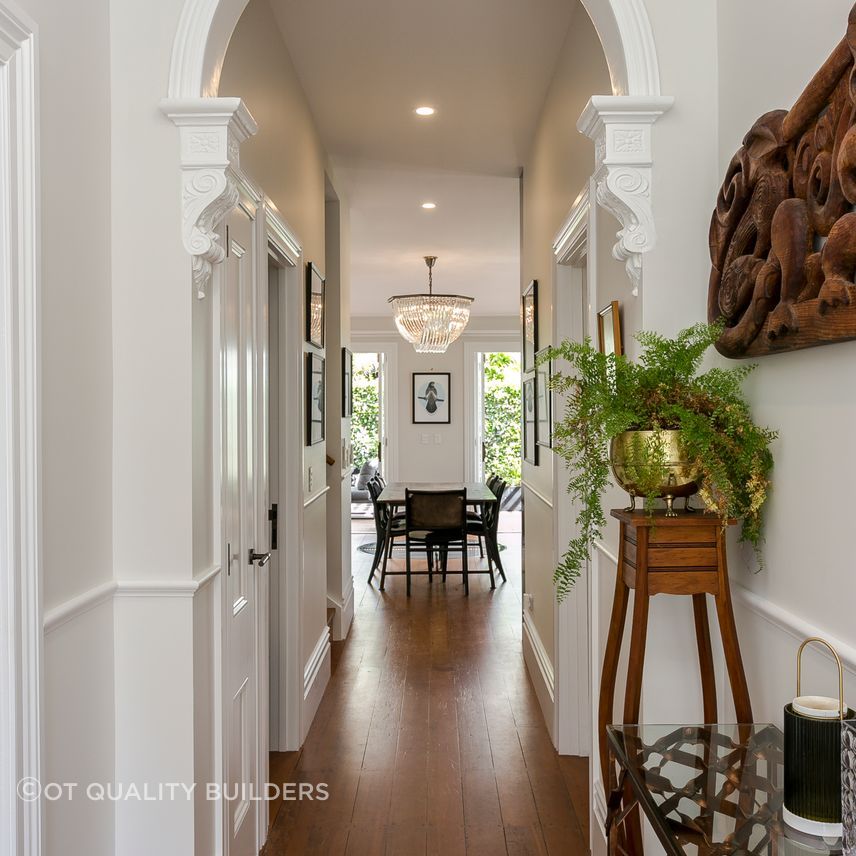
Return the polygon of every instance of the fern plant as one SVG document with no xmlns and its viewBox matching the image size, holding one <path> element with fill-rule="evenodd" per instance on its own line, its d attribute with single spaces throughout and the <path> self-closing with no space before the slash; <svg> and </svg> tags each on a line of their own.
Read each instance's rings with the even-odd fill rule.
<svg viewBox="0 0 856 856">
<path fill-rule="evenodd" d="M 635 363 L 622 355 L 602 355 L 590 342 L 564 341 L 541 358 L 566 362 L 571 370 L 554 374 L 551 386 L 567 397 L 563 417 L 554 428 L 554 451 L 565 460 L 571 473 L 567 491 L 578 508 L 578 535 L 572 539 L 554 575 L 559 601 L 569 594 L 606 522 L 601 500 L 610 479 L 609 440 L 626 431 L 680 429 L 684 457 L 701 475 L 699 494 L 709 511 L 724 519 L 742 519 L 741 539 L 751 544 L 759 555 L 762 541 L 762 508 L 770 492 L 773 461 L 770 445 L 778 433 L 754 423 L 742 391 L 743 381 L 756 366 L 749 364 L 698 372 L 704 355 L 720 334 L 720 326 L 697 324 L 670 338 L 654 332 L 640 332 L 637 337 L 643 351 Z M 646 509 L 652 510 L 666 464 L 663 445 L 655 443 L 633 443 L 630 463 L 644 492 Z"/>
</svg>

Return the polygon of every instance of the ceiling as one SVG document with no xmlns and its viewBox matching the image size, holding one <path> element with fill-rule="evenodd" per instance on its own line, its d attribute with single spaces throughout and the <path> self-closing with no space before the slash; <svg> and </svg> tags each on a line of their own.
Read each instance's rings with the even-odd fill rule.
<svg viewBox="0 0 856 856">
<path fill-rule="evenodd" d="M 519 289 L 519 182 L 514 178 L 447 173 L 397 168 L 363 167 L 337 170 L 347 189 L 351 213 L 351 278 L 353 315 L 389 315 L 388 297 L 397 294 L 427 291 L 427 269 L 422 257 L 433 254 L 439 257 L 434 270 L 434 286 L 437 293 L 456 293 L 474 297 L 473 315 L 509 315 L 518 313 Z M 438 208 L 426 212 L 418 205 L 423 198 L 435 201 Z"/>
<path fill-rule="evenodd" d="M 356 315 L 389 314 L 386 297 L 407 287 L 425 286 L 423 255 L 437 254 L 436 287 L 475 295 L 473 314 L 516 313 L 519 288 L 518 178 L 571 19 L 579 4 L 572 0 L 329 0 L 270 0 L 323 141 L 339 177 L 344 177 L 352 212 L 352 313 Z M 436 115 L 425 119 L 414 115 L 414 108 L 424 103 L 436 107 Z M 435 211 L 422 211 L 420 203 L 430 199 L 438 204 Z"/>
</svg>

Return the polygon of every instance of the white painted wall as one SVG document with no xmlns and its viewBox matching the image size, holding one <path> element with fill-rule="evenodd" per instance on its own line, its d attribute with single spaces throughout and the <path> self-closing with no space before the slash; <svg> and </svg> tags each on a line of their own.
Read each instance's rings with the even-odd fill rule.
<svg viewBox="0 0 856 856">
<path fill-rule="evenodd" d="M 343 207 L 347 208 L 347 201 L 328 162 L 304 94 L 268 1 L 254 0 L 246 8 L 231 39 L 220 82 L 220 95 L 235 95 L 244 99 L 259 125 L 259 133 L 241 147 L 241 167 L 264 189 L 302 244 L 305 262 L 315 262 L 323 272 L 326 267 L 325 238 L 325 175 L 329 176 Z M 306 664 L 326 623 L 327 593 L 327 495 L 311 505 L 304 518 L 303 660 Z M 335 445 L 319 444 L 304 447 L 304 494 L 308 501 L 328 484 L 327 448 L 338 462 L 338 440 Z M 325 353 L 329 381 L 334 362 L 340 359 L 341 332 L 335 332 L 340 319 L 328 320 L 328 346 Z M 339 391 L 328 383 L 327 400 L 332 404 Z M 341 548 L 336 546 L 334 555 L 337 559 Z M 314 350 L 307 343 L 303 351 Z"/>
<path fill-rule="evenodd" d="M 852 606 L 856 592 L 852 564 L 849 486 L 856 477 L 856 459 L 846 438 L 856 416 L 856 393 L 851 370 L 856 351 L 854 342 L 763 358 L 748 387 L 756 419 L 781 431 L 775 447 L 774 491 L 766 515 L 765 569 L 755 574 L 753 556 L 732 551 L 732 574 L 739 584 L 851 646 L 856 645 Z M 747 130 L 761 113 L 777 108 L 789 108 L 846 31 L 850 0 L 830 0 L 821 8 L 788 0 L 761 0 L 748 6 L 734 0 L 718 0 L 719 120 L 717 174 L 719 180 Z M 744 644 L 756 716 L 780 721 L 782 704 L 793 694 L 795 639 L 784 640 L 773 649 L 786 660 L 773 681 L 756 646 Z M 817 690 L 833 694 L 832 670 L 818 658 L 806 675 L 824 673 L 811 683 Z M 753 638 L 770 628 L 745 609 L 741 614 L 741 631 Z M 850 677 L 850 702 L 856 697 L 852 675 Z M 735 61 L 740 56 L 752 56 L 752 63 Z M 767 652 L 774 639 L 764 636 Z"/>
<path fill-rule="evenodd" d="M 574 11 L 556 71 L 539 118 L 532 145 L 524 165 L 522 183 L 522 288 L 537 278 L 539 291 L 539 348 L 552 344 L 553 314 L 553 241 L 580 191 L 586 186 L 594 164 L 594 151 L 590 141 L 577 132 L 576 120 L 592 93 L 610 93 L 610 81 L 605 59 L 594 29 L 581 6 Z M 531 618 L 542 643 L 552 659 L 554 649 L 554 612 L 555 592 L 552 579 L 557 559 L 554 548 L 552 507 L 537 496 L 553 498 L 552 451 L 539 447 L 539 466 L 523 463 L 523 479 L 534 491 L 525 492 L 525 539 L 524 554 L 526 591 L 533 595 Z"/>
<path fill-rule="evenodd" d="M 109 28 L 107 2 L 87 0 L 73 6 L 58 0 L 16 0 L 16 4 L 37 26 L 40 145 L 41 235 L 41 362 L 43 599 L 48 613 L 112 577 L 112 359 L 110 251 Z M 53 781 L 100 780 L 113 774 L 113 648 L 112 603 L 104 603 L 45 636 L 44 649 L 44 775 Z M 113 853 L 113 809 L 108 805 L 53 802 L 45 806 L 45 853 L 84 852 L 98 856 Z M 70 97 L 70 93 L 87 93 L 83 98 Z M 81 204 L 88 214 L 80 217 Z"/>
</svg>

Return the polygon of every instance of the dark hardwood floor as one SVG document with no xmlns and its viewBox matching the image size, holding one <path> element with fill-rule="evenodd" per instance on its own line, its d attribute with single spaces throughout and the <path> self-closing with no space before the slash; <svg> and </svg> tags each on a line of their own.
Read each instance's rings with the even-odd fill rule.
<svg viewBox="0 0 856 856">
<path fill-rule="evenodd" d="M 588 853 L 588 771 L 586 759 L 558 757 L 553 749 L 533 689 L 527 677 L 521 651 L 520 535 L 503 534 L 508 582 L 491 593 L 487 576 L 471 578 L 469 599 L 464 597 L 460 573 L 429 585 L 426 577 L 414 578 L 412 599 L 406 599 L 404 577 L 388 578 L 385 593 L 365 585 L 370 557 L 355 551 L 356 616 L 348 641 L 334 644 L 333 675 L 302 752 L 273 754 L 270 781 L 327 783 L 330 797 L 325 801 L 288 801 L 272 808 L 276 815 L 264 856 L 292 854 L 339 854 L 376 856 L 540 854 L 575 856 Z M 354 534 L 354 547 L 371 536 Z"/>
</svg>

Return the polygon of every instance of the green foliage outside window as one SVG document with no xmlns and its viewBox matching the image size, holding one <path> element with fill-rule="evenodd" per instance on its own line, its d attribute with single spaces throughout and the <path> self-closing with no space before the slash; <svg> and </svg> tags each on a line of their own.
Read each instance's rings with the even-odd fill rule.
<svg viewBox="0 0 856 856">
<path fill-rule="evenodd" d="M 519 485 L 521 478 L 521 436 L 520 415 L 521 411 L 520 366 L 518 356 L 505 353 L 485 353 L 484 358 L 484 435 L 485 449 L 484 472 L 486 476 L 494 472 L 511 485 Z"/>
<path fill-rule="evenodd" d="M 354 466 L 361 467 L 363 463 L 377 458 L 380 410 L 379 395 L 379 368 L 377 354 L 355 354 L 352 380 L 353 398 L 353 412 L 351 422 L 351 438 Z"/>
</svg>

